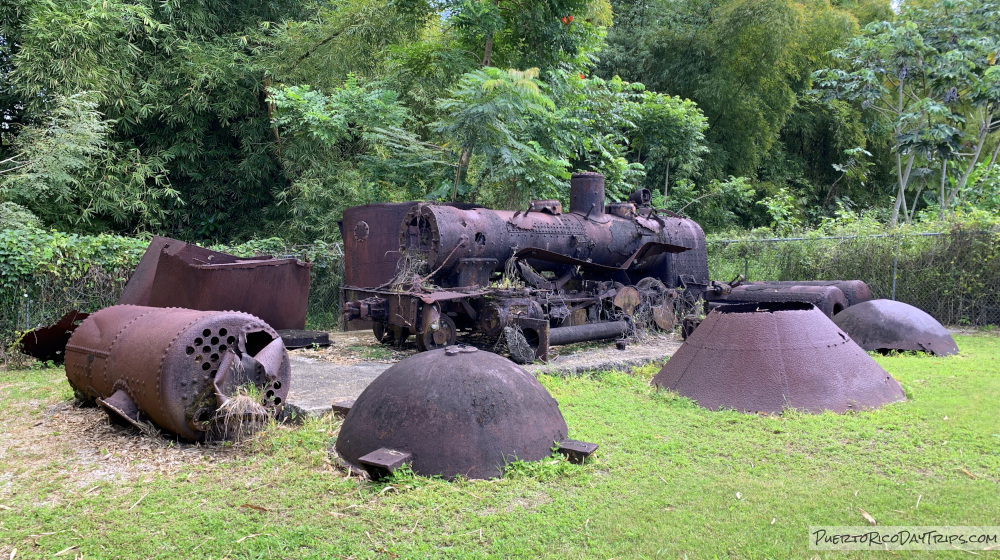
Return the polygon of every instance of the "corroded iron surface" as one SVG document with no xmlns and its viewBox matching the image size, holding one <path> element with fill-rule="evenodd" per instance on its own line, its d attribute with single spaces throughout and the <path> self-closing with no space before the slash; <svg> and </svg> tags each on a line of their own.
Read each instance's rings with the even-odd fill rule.
<svg viewBox="0 0 1000 560">
<path fill-rule="evenodd" d="M 172 239 L 156 236 L 151 242 L 118 302 L 122 304 L 158 307 L 177 307 L 200 310 L 236 310 L 256 315 L 276 329 L 304 329 L 309 287 L 309 264 L 293 258 L 277 259 L 265 256 L 244 258 L 214 251 Z"/>
<path fill-rule="evenodd" d="M 188 440 L 199 441 L 217 434 L 225 438 L 225 427 L 216 424 L 216 410 L 239 392 L 259 396 L 260 404 L 271 409 L 281 406 L 289 389 L 290 365 L 287 353 L 278 334 L 259 318 L 241 312 L 217 312 L 118 305 L 94 313 L 77 328 L 66 347 L 66 370 L 68 380 L 79 398 L 95 401 L 107 410 L 114 419 L 138 425 L 147 419 L 160 428 Z"/>
<path fill-rule="evenodd" d="M 731 293 L 718 301 L 718 303 L 740 303 L 763 302 L 777 303 L 784 302 L 796 302 L 813 304 L 828 317 L 832 317 L 848 307 L 848 301 L 845 295 L 838 287 L 831 285 L 806 285 L 795 283 L 788 285 L 761 282 L 744 284 L 733 287 Z"/>
<path fill-rule="evenodd" d="M 378 341 L 401 345 L 413 334 L 420 349 L 434 349 L 454 344 L 467 331 L 495 339 L 508 328 L 523 332 L 534 354 L 525 359 L 546 359 L 549 327 L 553 330 L 553 345 L 561 334 L 605 332 L 588 326 L 638 319 L 640 325 L 668 330 L 674 327 L 679 288 L 710 290 L 704 232 L 696 222 L 650 206 L 650 191 L 639 189 L 625 202 L 605 204 L 604 177 L 595 173 L 577 173 L 571 178 L 569 211 L 556 200 L 535 200 L 525 210 L 508 211 L 453 204 L 412 203 L 399 220 L 403 206 L 373 205 L 348 209 L 344 215 L 345 259 L 348 269 L 342 293 L 342 312 L 349 329 L 370 325 Z M 386 221 L 397 218 L 396 245 L 391 249 L 385 238 Z M 375 216 L 383 217 L 376 228 Z"/>
<path fill-rule="evenodd" d="M 70 337 L 81 321 L 88 317 L 88 313 L 83 313 L 73 310 L 63 316 L 56 324 L 38 328 L 25 334 L 19 342 L 21 351 L 41 361 L 51 361 L 57 363 L 63 363 L 65 348 Z"/>
<path fill-rule="evenodd" d="M 478 479 L 500 476 L 506 463 L 516 460 L 535 461 L 549 456 L 554 444 L 567 438 L 567 427 L 556 402 L 531 374 L 500 356 L 466 346 L 453 346 L 419 354 L 395 364 L 372 382 L 358 398 L 347 415 L 336 443 L 336 452 L 356 470 L 364 470 L 359 459 L 381 449 L 411 454 L 410 467 L 421 475 L 440 475 L 449 479 L 459 476 Z"/>
<path fill-rule="evenodd" d="M 745 412 L 777 413 L 788 408 L 818 413 L 827 410 L 838 412 L 876 407 L 905 399 L 901 386 L 865 352 L 813 305 L 797 303 L 757 303 L 742 305 L 727 305 L 712 311 L 652 380 L 652 384 L 681 393 L 709 409 L 730 408 Z"/>
<path fill-rule="evenodd" d="M 348 208 L 344 212 L 341 224 L 344 247 L 344 285 L 349 286 L 376 287 L 388 283 L 396 274 L 398 261 L 401 255 L 399 248 L 398 235 L 400 224 L 406 214 L 417 202 L 373 204 Z"/>
<path fill-rule="evenodd" d="M 958 354 L 958 348 L 951 334 L 934 318 L 922 310 L 906 303 L 890 300 L 881 299 L 866 302 L 852 307 L 834 317 L 834 322 L 865 350 L 870 351 L 898 350 L 903 351 L 920 351 L 940 356 Z"/>
<path fill-rule="evenodd" d="M 863 302 L 868 301 L 872 299 L 872 294 L 869 287 L 864 281 L 858 280 L 834 280 L 832 281 L 775 281 L 751 282 L 746 284 L 753 285 L 760 284 L 780 287 L 803 286 L 832 286 L 837 288 L 844 294 L 847 307 Z"/>
</svg>

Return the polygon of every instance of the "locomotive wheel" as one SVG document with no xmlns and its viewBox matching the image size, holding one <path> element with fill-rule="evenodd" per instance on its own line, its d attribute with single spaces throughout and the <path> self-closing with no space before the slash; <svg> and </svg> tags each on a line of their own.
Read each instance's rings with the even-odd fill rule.
<svg viewBox="0 0 1000 560">
<path fill-rule="evenodd" d="M 408 328 L 395 325 L 387 325 L 382 322 L 373 322 L 373 333 L 377 341 L 383 344 L 401 346 L 409 335 Z"/>
<path fill-rule="evenodd" d="M 383 322 L 375 321 L 372 327 L 376 341 L 383 344 L 391 344 L 394 342 L 391 336 L 391 332 Z"/>
<path fill-rule="evenodd" d="M 439 328 L 436 330 L 428 330 L 422 333 L 417 333 L 416 337 L 418 348 L 422 351 L 431 350 L 448 346 L 455 344 L 457 339 L 457 329 L 453 320 L 448 315 L 441 315 L 439 322 Z"/>
<path fill-rule="evenodd" d="M 647 277 L 640 280 L 636 286 L 639 290 L 646 292 L 653 292 L 653 297 L 650 302 L 654 324 L 661 330 L 666 331 L 671 331 L 674 327 L 676 320 L 673 302 L 672 298 L 668 297 L 668 290 L 660 280 L 651 277 Z"/>
</svg>

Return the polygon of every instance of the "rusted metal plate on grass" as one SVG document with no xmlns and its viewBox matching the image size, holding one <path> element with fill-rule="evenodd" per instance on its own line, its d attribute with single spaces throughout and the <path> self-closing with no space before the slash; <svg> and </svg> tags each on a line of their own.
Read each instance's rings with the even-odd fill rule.
<svg viewBox="0 0 1000 560">
<path fill-rule="evenodd" d="M 410 467 L 421 475 L 439 475 L 449 479 L 459 476 L 476 479 L 500 476 L 506 463 L 516 460 L 535 461 L 549 456 L 555 443 L 566 439 L 567 427 L 556 402 L 531 374 L 502 357 L 470 347 L 452 346 L 418 354 L 394 365 L 372 382 L 359 397 L 347 415 L 336 443 L 336 450 L 345 461 L 357 470 L 364 470 L 360 459 L 382 447 L 411 454 Z"/>
<path fill-rule="evenodd" d="M 280 407 L 289 390 L 290 364 L 287 353 L 278 334 L 259 318 L 241 312 L 217 312 L 121 305 L 107 308 L 93 314 L 77 328 L 66 347 L 66 371 L 68 380 L 81 399 L 95 400 L 117 419 L 139 424 L 140 415 L 161 429 L 193 441 L 227 437 L 228 428 L 219 424 L 220 419 L 216 412 L 233 397 L 244 394 L 256 400 L 266 409 Z"/>
<path fill-rule="evenodd" d="M 840 413 L 875 407 L 906 399 L 900 385 L 863 350 L 813 305 L 800 303 L 755 303 L 742 305 L 726 305 L 712 311 L 652 380 L 653 384 L 679 393 L 710 409 L 729 408 L 745 412 L 778 413 L 788 408 L 817 413 L 828 410 Z"/>
<path fill-rule="evenodd" d="M 940 356 L 958 354 L 958 348 L 951 334 L 933 317 L 917 307 L 898 301 L 881 299 L 868 301 L 852 307 L 834 317 L 834 322 L 850 336 L 854 341 L 867 351 L 918 351 Z"/>
</svg>

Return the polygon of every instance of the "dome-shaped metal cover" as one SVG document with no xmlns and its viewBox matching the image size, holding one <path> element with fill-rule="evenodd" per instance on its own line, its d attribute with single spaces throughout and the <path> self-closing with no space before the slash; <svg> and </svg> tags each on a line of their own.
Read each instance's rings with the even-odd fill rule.
<svg viewBox="0 0 1000 560">
<path fill-rule="evenodd" d="M 653 379 L 652 383 L 693 399 L 706 408 L 730 408 L 746 412 L 776 413 L 789 408 L 818 413 L 827 410 L 838 412 L 877 407 L 884 404 L 906 399 L 899 384 L 815 306 L 802 303 L 762 303 L 741 305 L 726 305 L 712 311 Z"/>
<path fill-rule="evenodd" d="M 898 301 L 881 299 L 865 302 L 851 307 L 834 317 L 834 323 L 843 330 L 859 345 L 867 351 L 899 350 L 904 351 L 921 351 L 940 356 L 958 354 L 958 348 L 951 334 L 933 317 L 917 307 Z"/>
<path fill-rule="evenodd" d="M 409 455 L 408 463 L 415 473 L 428 476 L 437 475 L 450 479 L 459 476 L 475 479 L 491 478 L 502 475 L 505 464 L 517 460 L 535 461 L 549 456 L 554 444 L 567 438 L 567 427 L 555 400 L 532 375 L 503 357 L 467 346 L 452 346 L 412 356 L 392 366 L 372 382 L 357 399 L 345 419 L 335 446 L 337 452 L 354 470 L 365 470 L 360 459 L 381 449 Z"/>
</svg>

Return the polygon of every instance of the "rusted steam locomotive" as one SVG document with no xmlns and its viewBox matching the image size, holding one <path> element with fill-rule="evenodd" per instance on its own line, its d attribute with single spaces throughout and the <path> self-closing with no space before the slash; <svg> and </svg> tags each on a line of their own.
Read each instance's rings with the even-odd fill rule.
<svg viewBox="0 0 1000 560">
<path fill-rule="evenodd" d="M 621 337 L 639 320 L 665 330 L 673 329 L 678 299 L 726 294 L 730 286 L 709 280 L 704 232 L 696 222 L 650 206 L 650 191 L 640 188 L 625 202 L 605 204 L 604 176 L 594 173 L 573 174 L 568 213 L 557 200 L 536 200 L 524 211 L 502 211 L 460 204 L 409 203 L 368 205 L 347 209 L 340 224 L 345 246 L 345 281 L 342 290 L 342 309 L 349 329 L 370 328 L 382 343 L 401 343 L 412 334 L 421 350 L 452 345 L 463 330 L 492 338 L 505 334 L 525 350 L 510 353 L 517 360 L 546 359 L 549 345 Z"/>
</svg>

